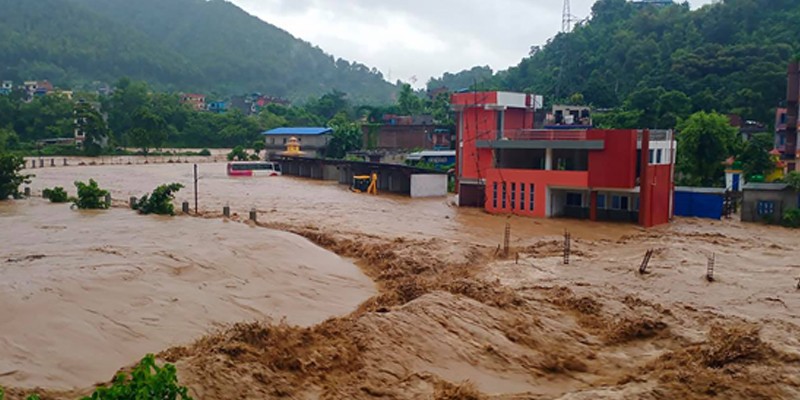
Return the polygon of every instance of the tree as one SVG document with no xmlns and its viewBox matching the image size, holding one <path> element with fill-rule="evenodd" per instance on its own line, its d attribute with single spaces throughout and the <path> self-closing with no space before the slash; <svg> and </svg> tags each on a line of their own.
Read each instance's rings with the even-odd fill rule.
<svg viewBox="0 0 800 400">
<path fill-rule="evenodd" d="M 105 199 L 109 192 L 100 188 L 95 180 L 90 179 L 88 183 L 78 181 L 74 182 L 77 189 L 78 198 L 73 198 L 74 206 L 80 209 L 87 209 L 91 210 L 96 209 L 108 209 L 110 206 Z"/>
<path fill-rule="evenodd" d="M 793 172 L 789 172 L 784 178 L 784 181 L 797 192 L 800 192 L 800 172 L 795 171 L 791 171 Z"/>
<path fill-rule="evenodd" d="M 146 156 L 151 148 L 158 148 L 163 145 L 167 137 L 167 127 L 163 118 L 159 115 L 153 113 L 149 108 L 141 107 L 134 114 L 132 121 L 133 128 L 128 132 L 128 139 L 131 144 L 141 149 Z"/>
<path fill-rule="evenodd" d="M 404 115 L 417 115 L 423 112 L 424 108 L 424 102 L 413 90 L 410 84 L 403 84 L 398 99 L 398 104 L 399 112 Z"/>
<path fill-rule="evenodd" d="M 79 102 L 75 107 L 75 113 L 76 129 L 84 134 L 83 148 L 85 153 L 90 156 L 97 156 L 102 152 L 104 145 L 108 142 L 109 130 L 103 118 L 98 111 L 93 108 L 89 103 L 83 102 Z"/>
<path fill-rule="evenodd" d="M 678 126 L 678 153 L 677 170 L 684 175 L 685 183 L 694 186 L 719 186 L 723 175 L 723 162 L 729 157 L 737 152 L 739 145 L 739 139 L 736 129 L 730 126 L 728 118 L 724 115 L 713 113 L 699 112 L 692 115 Z"/>
<path fill-rule="evenodd" d="M 346 114 L 340 113 L 329 122 L 329 126 L 333 128 L 334 132 L 326 150 L 326 157 L 341 159 L 345 157 L 348 152 L 362 148 L 363 136 L 361 129 L 358 124 L 348 120 Z"/>
<path fill-rule="evenodd" d="M 756 175 L 764 176 L 775 167 L 769 153 L 774 148 L 773 135 L 766 133 L 760 133 L 755 135 L 747 142 L 740 158 L 739 158 L 743 165 L 745 176 L 749 178 Z"/>
<path fill-rule="evenodd" d="M 6 200 L 10 197 L 16 198 L 20 198 L 19 186 L 24 183 L 29 183 L 33 175 L 19 173 L 24 168 L 24 158 L 10 154 L 0 153 L 0 201 Z"/>
<path fill-rule="evenodd" d="M 258 140 L 253 141 L 251 147 L 256 155 L 259 155 L 265 148 L 265 144 L 264 140 L 260 139 L 256 139 Z"/>
<path fill-rule="evenodd" d="M 151 194 L 146 194 L 135 203 L 133 208 L 141 214 L 174 215 L 174 207 L 172 203 L 175 197 L 175 193 L 184 187 L 183 184 L 175 183 L 158 186 Z"/>
<path fill-rule="evenodd" d="M 245 161 L 249 159 L 246 151 L 243 146 L 236 146 L 232 151 L 228 153 L 227 158 L 230 161 Z"/>
</svg>

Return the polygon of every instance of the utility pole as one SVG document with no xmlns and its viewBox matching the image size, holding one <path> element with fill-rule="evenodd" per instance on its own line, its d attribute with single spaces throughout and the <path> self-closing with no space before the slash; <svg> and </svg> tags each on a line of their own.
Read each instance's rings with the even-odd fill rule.
<svg viewBox="0 0 800 400">
<path fill-rule="evenodd" d="M 195 215 L 198 215 L 198 165 L 194 163 L 194 195 Z"/>
</svg>

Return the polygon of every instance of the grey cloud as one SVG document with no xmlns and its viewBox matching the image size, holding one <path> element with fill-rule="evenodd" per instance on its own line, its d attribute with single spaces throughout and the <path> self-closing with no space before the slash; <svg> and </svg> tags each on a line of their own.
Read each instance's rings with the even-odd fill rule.
<svg viewBox="0 0 800 400">
<path fill-rule="evenodd" d="M 380 1 L 370 0 L 230 0 L 249 12 L 319 46 L 327 52 L 339 57 L 376 67 L 394 79 L 409 80 L 413 75 L 419 78 L 418 84 L 423 84 L 430 76 L 438 76 L 445 72 L 454 72 L 477 65 L 489 65 L 495 69 L 504 69 L 519 62 L 531 46 L 543 44 L 560 30 L 563 0 L 432 0 Z M 588 17 L 594 0 L 572 0 L 572 14 L 580 18 Z M 331 26 L 327 31 L 321 27 L 310 28 L 304 24 L 319 23 Z M 696 0 L 691 3 L 696 6 L 710 2 L 710 0 Z M 378 40 L 385 42 L 385 47 L 379 46 Z M 376 37 L 369 37 L 374 29 Z M 431 53 L 430 48 L 437 48 L 436 52 Z"/>
</svg>

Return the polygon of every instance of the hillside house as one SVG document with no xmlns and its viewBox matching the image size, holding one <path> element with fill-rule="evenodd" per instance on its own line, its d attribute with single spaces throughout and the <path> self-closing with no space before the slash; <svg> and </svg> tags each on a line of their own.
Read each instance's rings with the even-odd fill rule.
<svg viewBox="0 0 800 400">
<path fill-rule="evenodd" d="M 10 95 L 13 90 L 13 82 L 11 81 L 5 80 L 7 81 L 2 81 L 2 83 L 0 83 L 0 95 Z"/>
<path fill-rule="evenodd" d="M 180 99 L 181 104 L 188 105 L 193 109 L 197 111 L 206 111 L 206 96 L 199 94 L 183 94 Z"/>
</svg>

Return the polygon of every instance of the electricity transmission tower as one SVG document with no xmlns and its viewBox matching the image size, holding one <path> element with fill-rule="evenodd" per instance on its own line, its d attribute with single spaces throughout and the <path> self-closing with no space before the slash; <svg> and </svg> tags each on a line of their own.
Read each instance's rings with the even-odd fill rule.
<svg viewBox="0 0 800 400">
<path fill-rule="evenodd" d="M 566 33 L 571 31 L 573 22 L 580 20 L 577 17 L 571 14 L 571 9 L 570 0 L 564 0 L 562 15 L 562 32 Z"/>
</svg>

